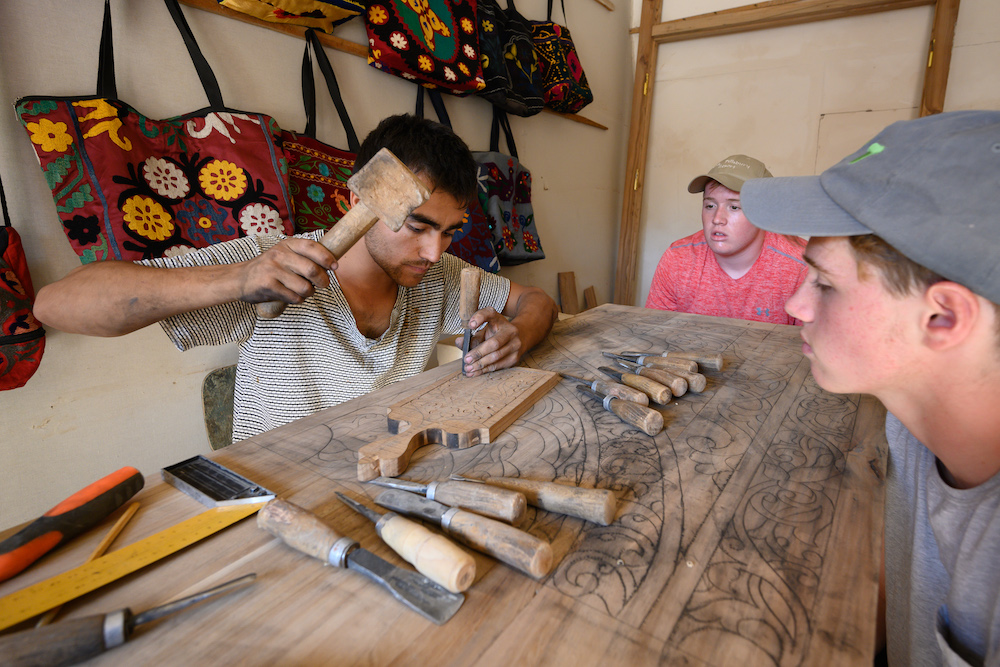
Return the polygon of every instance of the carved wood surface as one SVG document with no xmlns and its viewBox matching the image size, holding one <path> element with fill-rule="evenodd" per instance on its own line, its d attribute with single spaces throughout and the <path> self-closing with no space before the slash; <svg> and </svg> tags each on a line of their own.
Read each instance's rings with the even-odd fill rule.
<svg viewBox="0 0 1000 667">
<path fill-rule="evenodd" d="M 796 327 L 661 312 L 607 304 L 556 324 L 552 335 L 525 358 L 525 366 L 592 377 L 605 362 L 601 350 L 715 349 L 726 357 L 722 372 L 706 371 L 708 386 L 702 394 L 689 393 L 662 407 L 666 429 L 653 438 L 627 425 L 562 380 L 491 443 L 463 449 L 424 447 L 415 453 L 404 477 L 419 481 L 444 479 L 454 472 L 474 477 L 507 476 L 613 490 L 620 508 L 608 527 L 531 508 L 522 528 L 551 542 L 556 563 L 550 575 L 537 581 L 475 552 L 477 577 L 459 614 L 440 628 L 414 614 L 361 574 L 323 566 L 286 548 L 248 520 L 66 608 L 64 618 L 128 607 L 138 611 L 251 571 L 258 572 L 257 584 L 244 592 L 159 622 L 94 663 L 236 664 L 631 665 L 870 665 L 872 660 L 885 457 L 882 408 L 873 398 L 827 394 L 812 381 Z M 377 489 L 356 480 L 357 451 L 387 430 L 387 408 L 457 371 L 456 362 L 211 454 L 212 458 L 311 511 L 389 562 L 409 567 L 376 537 L 373 525 L 334 498 L 338 490 L 370 506 Z M 118 540 L 124 545 L 203 510 L 199 504 L 150 476 L 138 498 L 143 508 Z M 80 563 L 103 533 L 97 529 L 0 587 L 2 595 Z"/>
</svg>

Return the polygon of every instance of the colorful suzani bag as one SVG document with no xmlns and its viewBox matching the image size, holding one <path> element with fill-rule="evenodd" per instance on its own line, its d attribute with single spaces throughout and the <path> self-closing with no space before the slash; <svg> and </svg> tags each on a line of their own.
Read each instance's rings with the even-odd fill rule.
<svg viewBox="0 0 1000 667">
<path fill-rule="evenodd" d="M 452 94 L 463 95 L 474 93 L 485 87 L 480 59 L 476 11 L 476 0 L 370 0 L 365 17 L 365 21 L 369 44 L 369 64 L 378 69 L 432 88 L 438 87 Z"/>
<path fill-rule="evenodd" d="M 593 94 L 588 82 L 568 28 L 552 21 L 553 0 L 548 0 L 548 12 L 546 21 L 531 22 L 534 45 L 538 57 L 543 85 L 543 95 L 546 107 L 564 113 L 576 113 L 593 101 Z M 560 1 L 565 21 L 565 7 L 564 0 Z"/>
<path fill-rule="evenodd" d="M 294 225 L 296 233 L 330 228 L 344 216 L 349 209 L 350 190 L 347 186 L 360 144 L 342 97 L 332 66 L 314 30 L 306 30 L 306 44 L 302 66 L 303 99 L 307 121 L 304 132 L 300 134 L 289 131 L 282 131 L 283 146 L 289 158 L 289 189 L 294 210 Z M 345 130 L 349 150 L 341 150 L 316 139 L 316 96 L 312 62 L 313 54 L 325 79 L 329 92 Z"/>
<path fill-rule="evenodd" d="M 136 260 L 174 254 L 247 235 L 293 232 L 288 187 L 287 159 L 280 142 L 280 129 L 271 117 L 259 113 L 236 111 L 224 106 L 215 76 L 199 49 L 176 0 L 164 0 L 186 44 L 210 102 L 209 108 L 167 120 L 153 120 L 116 98 L 110 8 L 106 0 L 97 95 L 77 97 L 25 97 L 16 102 L 16 113 L 31 139 L 68 240 L 83 263 L 108 259 Z"/>
</svg>

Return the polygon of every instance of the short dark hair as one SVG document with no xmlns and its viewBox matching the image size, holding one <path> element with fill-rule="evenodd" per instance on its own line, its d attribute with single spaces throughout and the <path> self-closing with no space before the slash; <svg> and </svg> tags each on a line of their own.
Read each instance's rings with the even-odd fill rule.
<svg viewBox="0 0 1000 667">
<path fill-rule="evenodd" d="M 355 161 L 354 172 L 358 172 L 381 148 L 387 148 L 416 174 L 422 175 L 429 180 L 432 190 L 439 190 L 451 195 L 463 206 L 468 206 L 477 198 L 477 166 L 467 145 L 451 128 L 436 122 L 408 114 L 401 114 L 385 118 L 363 141 Z"/>
</svg>

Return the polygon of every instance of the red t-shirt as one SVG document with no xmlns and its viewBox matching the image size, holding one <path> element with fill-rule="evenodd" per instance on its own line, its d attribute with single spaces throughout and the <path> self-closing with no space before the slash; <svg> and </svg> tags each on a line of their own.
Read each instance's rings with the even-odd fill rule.
<svg viewBox="0 0 1000 667">
<path fill-rule="evenodd" d="M 654 274 L 646 304 L 650 308 L 783 324 L 803 324 L 784 312 L 784 304 L 806 277 L 807 266 L 801 257 L 805 244 L 799 245 L 778 234 L 766 232 L 761 254 L 746 275 L 734 280 L 720 268 L 714 254 L 708 246 L 702 230 L 672 243 L 663 255 Z"/>
</svg>

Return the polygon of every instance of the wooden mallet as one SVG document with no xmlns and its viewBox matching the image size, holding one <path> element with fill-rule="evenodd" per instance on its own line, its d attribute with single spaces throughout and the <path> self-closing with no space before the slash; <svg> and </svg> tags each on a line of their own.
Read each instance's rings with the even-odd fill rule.
<svg viewBox="0 0 1000 667">
<path fill-rule="evenodd" d="M 429 199 L 430 194 L 425 185 L 418 180 L 411 170 L 386 148 L 382 148 L 367 164 L 356 172 L 347 182 L 348 187 L 360 200 L 319 241 L 339 259 L 368 231 L 378 219 L 394 231 L 398 231 L 411 213 Z M 270 319 L 280 316 L 287 304 L 280 301 L 271 301 L 257 304 L 257 313 L 261 318 Z"/>
</svg>

